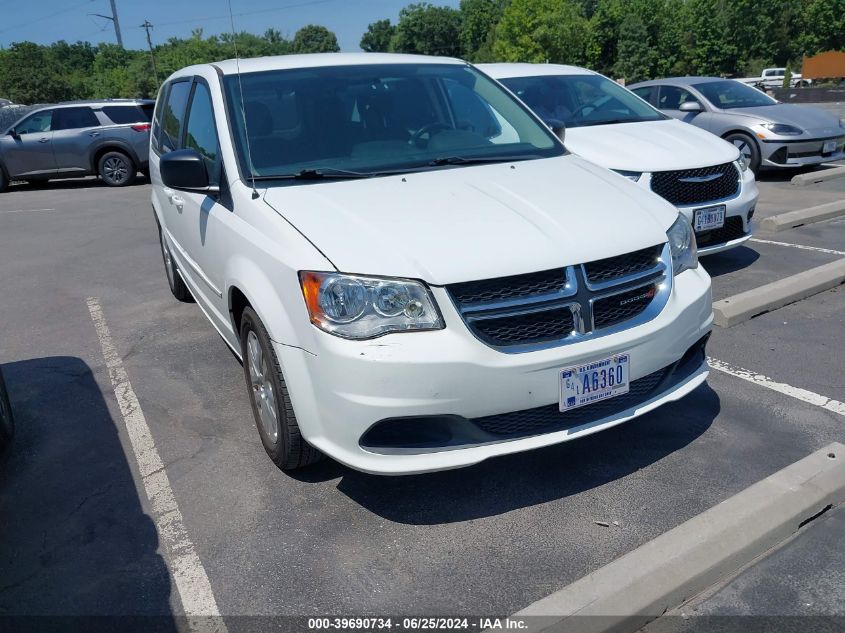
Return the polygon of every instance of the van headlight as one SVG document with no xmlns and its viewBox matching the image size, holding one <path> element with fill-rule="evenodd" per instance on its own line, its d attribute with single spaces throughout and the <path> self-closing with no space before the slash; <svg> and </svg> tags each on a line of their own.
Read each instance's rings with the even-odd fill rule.
<svg viewBox="0 0 845 633">
<path fill-rule="evenodd" d="M 674 276 L 686 270 L 697 268 L 698 264 L 697 247 L 695 236 L 690 223 L 683 214 L 679 214 L 677 219 L 667 232 L 667 235 L 671 252 Z"/>
<path fill-rule="evenodd" d="M 370 277 L 337 273 L 302 271 L 299 276 L 302 289 L 311 322 L 322 330 L 337 336 L 353 339 L 367 339 L 392 332 L 442 329 L 444 325 L 431 293 L 423 283 L 412 280 Z"/>
</svg>

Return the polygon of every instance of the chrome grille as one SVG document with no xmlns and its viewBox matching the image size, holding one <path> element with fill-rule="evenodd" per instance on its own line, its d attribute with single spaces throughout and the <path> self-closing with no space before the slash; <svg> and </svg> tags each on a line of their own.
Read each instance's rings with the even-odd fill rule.
<svg viewBox="0 0 845 633">
<path fill-rule="evenodd" d="M 619 256 L 578 265 L 536 273 L 448 285 L 446 289 L 470 331 L 482 342 L 503 352 L 514 353 L 575 342 L 586 337 L 606 335 L 619 328 L 635 326 L 656 316 L 666 303 L 672 285 L 671 258 L 668 245 L 659 245 Z"/>
<path fill-rule="evenodd" d="M 676 171 L 656 172 L 652 174 L 651 183 L 651 190 L 674 205 L 684 206 L 707 203 L 737 195 L 739 188 L 739 172 L 732 162 L 721 165 L 694 169 Z"/>
</svg>

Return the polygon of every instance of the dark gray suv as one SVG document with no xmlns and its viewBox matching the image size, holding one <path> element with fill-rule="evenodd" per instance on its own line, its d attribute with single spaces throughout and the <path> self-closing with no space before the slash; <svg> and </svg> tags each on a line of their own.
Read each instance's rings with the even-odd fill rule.
<svg viewBox="0 0 845 633">
<path fill-rule="evenodd" d="M 134 181 L 138 171 L 147 173 L 150 123 L 155 102 L 151 100 L 104 100 L 100 101 L 68 102 L 39 108 L 26 114 L 0 135 L 0 191 L 4 190 L 11 180 L 37 181 L 42 182 L 55 178 L 68 178 L 98 175 L 109 186 L 126 186 Z"/>
</svg>

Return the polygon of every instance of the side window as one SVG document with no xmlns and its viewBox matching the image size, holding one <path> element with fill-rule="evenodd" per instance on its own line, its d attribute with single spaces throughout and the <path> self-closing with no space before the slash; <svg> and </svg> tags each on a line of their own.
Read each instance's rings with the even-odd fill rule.
<svg viewBox="0 0 845 633">
<path fill-rule="evenodd" d="M 688 101 L 697 101 L 688 91 L 675 86 L 660 86 L 659 101 L 658 108 L 662 110 L 678 110 L 682 104 Z"/>
<path fill-rule="evenodd" d="M 73 107 L 69 108 L 62 108 L 55 111 L 52 124 L 53 131 L 79 129 L 84 128 L 99 127 L 100 123 L 93 111 L 88 107 Z"/>
<path fill-rule="evenodd" d="M 210 183 L 215 185 L 219 183 L 220 159 L 219 144 L 210 94 L 207 86 L 203 83 L 197 81 L 188 115 L 185 142 L 185 148 L 194 149 L 202 155 L 206 162 Z"/>
<path fill-rule="evenodd" d="M 150 121 L 150 116 L 143 111 L 139 106 L 133 105 L 127 105 L 125 106 L 107 106 L 103 107 L 103 111 L 110 120 L 116 124 L 125 124 L 144 123 Z"/>
<path fill-rule="evenodd" d="M 23 121 L 15 127 L 15 131 L 19 134 L 40 133 L 51 131 L 53 112 L 52 110 L 38 112 L 32 115 Z"/>
<path fill-rule="evenodd" d="M 160 140 L 161 136 L 162 114 L 164 109 L 164 105 L 168 96 L 169 84 L 165 84 L 160 88 L 155 107 L 153 119 L 153 125 L 151 135 L 151 145 L 153 150 L 157 153 L 161 152 Z"/>
<path fill-rule="evenodd" d="M 637 96 L 650 103 L 654 92 L 654 87 L 649 86 L 637 88 L 632 90 Z"/>
<path fill-rule="evenodd" d="M 172 84 L 163 109 L 161 121 L 160 151 L 166 153 L 178 149 L 184 122 L 186 107 L 191 86 L 191 81 L 181 81 Z"/>
</svg>

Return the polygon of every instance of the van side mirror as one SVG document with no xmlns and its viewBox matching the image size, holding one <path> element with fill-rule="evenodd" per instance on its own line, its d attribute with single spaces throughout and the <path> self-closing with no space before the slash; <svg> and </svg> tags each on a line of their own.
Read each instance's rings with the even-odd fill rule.
<svg viewBox="0 0 845 633">
<path fill-rule="evenodd" d="M 184 149 L 167 153 L 162 156 L 159 164 L 160 172 L 163 184 L 169 188 L 210 194 L 219 192 L 219 187 L 210 185 L 208 173 L 204 158 L 194 149 Z"/>
<path fill-rule="evenodd" d="M 679 110 L 683 112 L 702 112 L 703 110 L 701 104 L 697 101 L 688 101 L 680 104 Z"/>
</svg>

